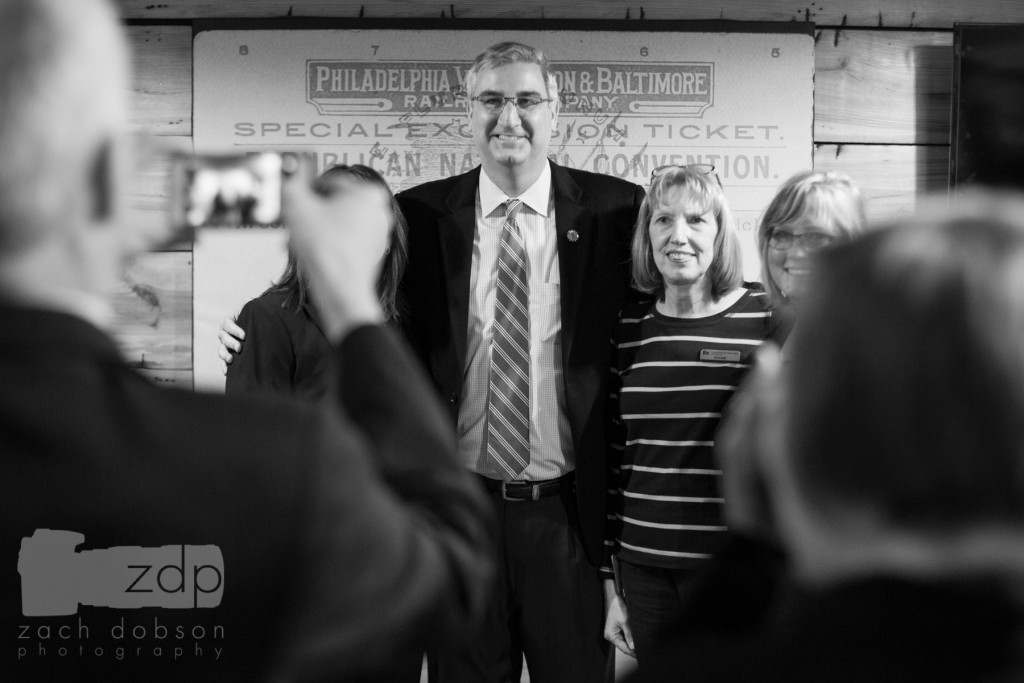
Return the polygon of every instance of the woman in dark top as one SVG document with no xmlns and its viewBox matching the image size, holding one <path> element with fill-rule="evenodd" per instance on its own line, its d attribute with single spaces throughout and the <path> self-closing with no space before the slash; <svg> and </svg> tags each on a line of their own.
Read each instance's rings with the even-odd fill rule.
<svg viewBox="0 0 1024 683">
<path fill-rule="evenodd" d="M 287 265 L 279 280 L 260 296 L 248 302 L 238 315 L 237 326 L 244 330 L 244 346 L 228 367 L 225 392 L 269 391 L 316 401 L 329 399 L 334 392 L 333 351 L 321 327 L 316 301 L 316 292 L 311 290 L 293 254 L 289 253 Z M 363 165 L 338 165 L 325 170 L 314 182 L 315 190 L 328 197 L 356 190 L 369 191 L 369 200 L 381 202 L 390 209 L 391 223 L 381 226 L 380 239 L 381 272 L 378 282 L 378 292 L 384 313 L 393 326 L 399 324 L 402 308 L 399 285 L 407 263 L 407 226 L 399 207 L 386 181 L 376 170 Z M 360 678 L 363 682 L 414 683 L 421 679 L 422 654 L 414 653 L 396 659 L 388 670 L 372 678 Z"/>
<path fill-rule="evenodd" d="M 315 293 L 311 292 L 293 254 L 289 253 L 287 265 L 280 279 L 261 295 L 245 304 L 237 319 L 238 326 L 245 331 L 245 347 L 228 367 L 225 392 L 267 391 L 317 400 L 330 395 L 332 372 L 329 366 L 333 362 L 330 345 L 320 326 Z M 406 224 L 392 192 L 381 175 L 372 168 L 360 165 L 348 166 L 339 165 L 330 168 L 317 178 L 314 189 L 328 197 L 360 185 L 372 187 L 371 197 L 390 207 L 392 218 L 391 225 L 381 229 L 381 271 L 378 288 L 383 311 L 393 324 L 399 323 L 401 308 L 398 288 L 407 260 Z"/>
</svg>

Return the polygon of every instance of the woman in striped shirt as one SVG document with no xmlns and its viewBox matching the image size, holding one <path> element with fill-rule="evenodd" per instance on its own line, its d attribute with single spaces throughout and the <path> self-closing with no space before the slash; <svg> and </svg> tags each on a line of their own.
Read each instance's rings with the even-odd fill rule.
<svg viewBox="0 0 1024 683">
<path fill-rule="evenodd" d="M 639 215 L 632 248 L 634 286 L 653 298 L 624 308 L 616 335 L 609 407 L 612 418 L 611 477 L 605 577 L 607 614 L 605 636 L 621 650 L 642 660 L 654 634 L 676 616 L 697 569 L 709 558 L 724 529 L 719 473 L 713 453 L 714 437 L 723 408 L 748 370 L 752 353 L 770 333 L 770 300 L 758 285 L 744 284 L 738 235 L 723 191 L 711 167 L 693 166 L 658 168 Z M 611 568 L 613 556 L 617 566 L 618 592 Z"/>
</svg>

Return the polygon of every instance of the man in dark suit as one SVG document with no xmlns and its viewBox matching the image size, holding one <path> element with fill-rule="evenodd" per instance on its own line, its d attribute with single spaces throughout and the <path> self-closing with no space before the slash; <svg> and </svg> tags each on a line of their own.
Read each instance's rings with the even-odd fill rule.
<svg viewBox="0 0 1024 683">
<path fill-rule="evenodd" d="M 7 640 L 0 659 L 0 680 L 368 680 L 387 670 L 396 655 L 467 636 L 462 630 L 485 599 L 492 577 L 488 501 L 455 457 L 450 429 L 420 369 L 386 327 L 375 292 L 374 243 L 390 216 L 356 188 L 328 204 L 311 192 L 305 171 L 287 184 L 285 198 L 294 247 L 318 290 L 322 317 L 343 377 L 338 406 L 316 408 L 272 397 L 224 397 L 158 388 L 124 365 L 112 340 L 99 328 L 107 321 L 104 294 L 124 258 L 139 251 L 148 236 L 119 220 L 126 188 L 123 182 L 129 59 L 114 7 L 103 0 L 8 0 L 0 5 L 0 398 L 0 618 Z"/>
<path fill-rule="evenodd" d="M 614 322 L 629 289 L 629 243 L 644 192 L 639 186 L 620 179 L 559 166 L 546 158 L 559 113 L 558 90 L 546 56 L 534 47 L 502 42 L 478 56 L 466 76 L 468 115 L 481 166 L 462 175 L 417 186 L 397 196 L 409 227 L 409 264 L 402 285 L 408 309 L 402 323 L 457 426 L 460 457 L 490 493 L 499 518 L 497 594 L 484 630 L 457 652 L 439 654 L 435 659 L 441 681 L 518 681 L 524 653 L 533 682 L 596 681 L 603 676 L 608 650 L 602 634 L 604 598 L 597 571 L 602 553 L 607 479 L 603 412 Z M 520 469 L 509 469 L 495 457 L 493 425 L 510 423 L 508 415 L 495 416 L 492 342 L 502 307 L 499 278 L 509 201 L 515 199 L 512 219 L 526 273 L 518 289 L 529 293 L 519 305 L 528 342 L 520 352 L 527 361 L 514 374 L 529 376 L 522 422 Z M 220 334 L 222 359 L 230 363 L 244 333 L 227 319 Z"/>
<path fill-rule="evenodd" d="M 603 677 L 608 650 L 602 636 L 604 600 L 598 574 L 605 517 L 606 469 L 603 409 L 610 356 L 608 342 L 628 288 L 629 241 L 644 191 L 638 186 L 612 177 L 561 167 L 546 158 L 559 111 L 558 91 L 547 60 L 538 49 L 515 43 L 501 43 L 478 55 L 466 78 L 470 125 L 482 166 L 462 175 L 411 188 L 397 197 L 410 228 L 409 264 L 403 288 L 408 305 L 407 332 L 457 425 L 460 456 L 490 492 L 501 526 L 498 538 L 499 583 L 486 629 L 457 653 L 441 653 L 438 672 L 442 681 L 518 681 L 524 652 L 532 681 L 598 681 Z M 517 199 L 514 222 L 527 260 L 529 355 L 529 456 L 520 472 L 496 462 L 494 422 L 508 418 L 494 415 L 495 378 L 502 297 L 502 235 L 510 200 Z"/>
</svg>

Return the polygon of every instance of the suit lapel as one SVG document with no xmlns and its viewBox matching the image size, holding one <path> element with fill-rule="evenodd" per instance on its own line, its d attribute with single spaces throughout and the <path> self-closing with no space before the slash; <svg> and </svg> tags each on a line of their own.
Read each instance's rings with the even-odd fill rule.
<svg viewBox="0 0 1024 683">
<path fill-rule="evenodd" d="M 476 199 L 480 169 L 478 167 L 462 176 L 445 201 L 450 213 L 439 220 L 439 236 L 442 258 L 442 272 L 447 294 L 448 316 L 451 326 L 451 339 L 459 369 L 463 368 L 465 364 L 473 241 L 476 227 Z"/>
<path fill-rule="evenodd" d="M 565 169 L 552 163 L 552 183 L 555 199 L 557 246 L 561 284 L 560 291 L 562 322 L 562 345 L 563 367 L 568 367 L 568 357 L 573 345 L 576 328 L 577 314 L 586 272 L 587 255 L 590 251 L 593 234 L 593 213 L 581 204 L 582 190 Z"/>
</svg>

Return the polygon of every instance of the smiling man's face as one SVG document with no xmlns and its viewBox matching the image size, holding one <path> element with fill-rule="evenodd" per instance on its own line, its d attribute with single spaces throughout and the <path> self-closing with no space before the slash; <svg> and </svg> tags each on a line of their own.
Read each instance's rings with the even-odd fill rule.
<svg viewBox="0 0 1024 683">
<path fill-rule="evenodd" d="M 507 102 L 499 113 L 492 113 L 479 102 L 470 100 L 470 122 L 474 141 L 480 154 L 483 168 L 494 179 L 511 173 L 517 178 L 531 181 L 539 175 L 546 161 L 552 133 L 557 124 L 558 103 L 556 99 L 551 102 L 543 102 L 531 111 L 519 111 L 513 102 Z M 550 96 L 557 97 L 557 93 L 549 94 L 539 65 L 532 63 L 514 63 L 490 69 L 482 70 L 478 76 L 471 97 L 526 97 L 533 96 L 546 99 Z"/>
</svg>

